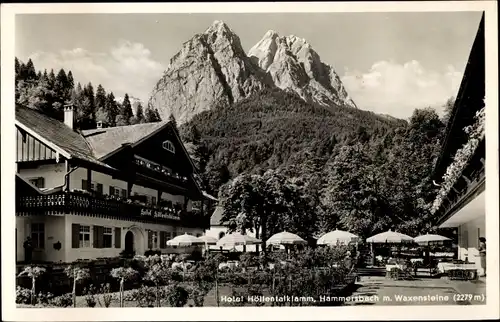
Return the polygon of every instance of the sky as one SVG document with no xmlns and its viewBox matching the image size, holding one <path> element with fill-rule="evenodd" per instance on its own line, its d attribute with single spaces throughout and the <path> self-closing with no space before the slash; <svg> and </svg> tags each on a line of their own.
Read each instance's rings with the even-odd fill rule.
<svg viewBox="0 0 500 322">
<path fill-rule="evenodd" d="M 32 59 L 37 69 L 71 70 L 76 81 L 83 83 L 102 84 L 107 91 L 113 91 L 117 98 L 126 94 L 147 101 L 151 91 L 167 67 L 170 59 L 181 49 L 182 44 L 198 33 L 202 33 L 216 20 L 223 20 L 240 38 L 243 47 L 246 52 L 261 39 L 268 30 L 273 30 L 284 36 L 292 34 L 307 40 L 325 63 L 333 66 L 358 108 L 407 119 L 415 108 L 434 107 L 440 113 L 446 100 L 457 94 L 468 57 L 481 17 L 481 12 L 397 12 L 392 13 L 257 13 L 219 14 L 215 13 L 189 14 L 183 13 L 137 14 L 25 14 L 16 16 L 15 27 L 15 53 L 18 58 L 26 62 L 28 58 Z"/>
</svg>

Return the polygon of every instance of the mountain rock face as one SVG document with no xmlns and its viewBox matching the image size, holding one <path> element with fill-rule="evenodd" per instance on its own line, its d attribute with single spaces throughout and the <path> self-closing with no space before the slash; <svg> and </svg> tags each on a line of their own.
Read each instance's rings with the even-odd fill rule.
<svg viewBox="0 0 500 322">
<path fill-rule="evenodd" d="M 219 103 L 231 105 L 238 101 L 264 89 L 280 88 L 298 93 L 304 100 L 319 103 L 326 106 L 333 104 L 355 107 L 354 102 L 350 99 L 337 75 L 330 66 L 322 63 L 317 55 L 304 40 L 293 36 L 282 38 L 272 31 L 268 32 L 260 42 L 251 49 L 248 56 L 243 49 L 239 38 L 224 22 L 216 21 L 204 33 L 195 35 L 192 39 L 183 44 L 182 48 L 170 61 L 169 65 L 151 93 L 149 104 L 158 110 L 162 119 L 167 119 L 172 113 L 180 125 L 190 120 L 193 116 L 214 107 Z"/>
<path fill-rule="evenodd" d="M 258 66 L 254 65 L 246 55 L 236 34 L 223 22 L 217 21 L 202 34 L 195 35 L 192 39 L 185 43 L 182 48 L 171 60 L 163 76 L 158 82 L 152 92 L 149 103 L 158 109 L 163 120 L 173 114 L 179 123 L 183 123 L 195 115 L 211 108 L 218 103 L 227 103 L 231 104 L 238 100 L 247 96 L 255 91 L 272 86 L 272 80 Z"/>
<path fill-rule="evenodd" d="M 267 32 L 261 40 L 253 47 L 249 51 L 248 56 L 263 69 L 270 74 L 276 86 L 285 90 L 291 90 L 295 92 L 306 101 L 319 103 L 321 105 L 328 106 L 332 104 L 356 108 L 355 104 L 346 91 L 339 77 L 332 67 L 322 62 L 320 57 L 304 39 L 293 36 L 281 37 L 275 32 L 271 30 Z"/>
</svg>

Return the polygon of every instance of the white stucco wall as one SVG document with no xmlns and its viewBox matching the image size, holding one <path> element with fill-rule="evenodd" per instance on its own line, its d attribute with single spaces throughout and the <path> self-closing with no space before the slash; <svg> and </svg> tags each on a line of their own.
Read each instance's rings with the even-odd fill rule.
<svg viewBox="0 0 500 322">
<path fill-rule="evenodd" d="M 157 231 L 158 241 L 159 244 L 159 231 L 172 232 L 176 231 L 177 235 L 187 233 L 194 235 L 203 235 L 203 229 L 197 228 L 174 227 L 173 225 L 168 225 L 148 223 L 142 223 L 120 220 L 73 215 L 67 214 L 59 217 L 53 216 L 46 216 L 16 217 L 17 240 L 16 251 L 18 261 L 24 261 L 24 251 L 23 244 L 27 237 L 31 231 L 31 223 L 45 223 L 45 248 L 42 250 L 34 250 L 32 259 L 55 262 L 72 262 L 78 259 L 92 259 L 119 256 L 120 252 L 125 248 L 125 236 L 128 231 L 132 231 L 134 235 L 134 243 L 136 254 L 143 254 L 147 249 L 147 230 Z M 93 226 L 95 225 L 113 228 L 112 248 L 93 248 Z M 90 226 L 90 247 L 86 248 L 72 248 L 72 223 Z M 115 248 L 115 227 L 121 227 L 121 248 Z M 160 248 L 158 244 L 156 250 L 181 253 L 190 251 L 191 249 L 176 248 L 174 249 Z M 62 243 L 60 251 L 56 251 L 52 245 L 58 241 Z"/>
<path fill-rule="evenodd" d="M 67 249 L 67 244 L 65 241 L 65 226 L 66 220 L 64 216 L 32 216 L 28 217 L 16 217 L 16 227 L 17 231 L 16 246 L 17 261 L 24 261 L 25 258 L 23 245 L 26 237 L 31 235 L 31 224 L 36 223 L 44 223 L 45 229 L 44 234 L 45 236 L 44 241 L 45 245 L 44 249 L 35 249 L 33 252 L 33 260 L 39 260 L 55 262 L 64 262 Z M 53 244 L 61 241 L 61 250 L 54 250 Z"/>
<path fill-rule="evenodd" d="M 64 185 L 64 176 L 66 172 L 64 163 L 57 164 L 41 165 L 37 168 L 25 169 L 19 169 L 19 175 L 25 179 L 28 179 L 42 177 L 45 179 L 45 187 L 50 188 Z"/>
</svg>

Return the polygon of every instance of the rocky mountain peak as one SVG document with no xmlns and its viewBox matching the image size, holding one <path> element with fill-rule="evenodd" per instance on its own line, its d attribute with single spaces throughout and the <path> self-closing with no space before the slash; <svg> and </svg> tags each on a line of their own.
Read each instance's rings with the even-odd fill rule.
<svg viewBox="0 0 500 322">
<path fill-rule="evenodd" d="M 248 51 L 248 56 L 271 76 L 275 84 L 280 88 L 294 91 L 307 101 L 316 102 L 322 105 L 328 106 L 333 104 L 338 105 L 346 105 L 352 107 L 357 107 L 347 93 L 337 74 L 331 66 L 322 62 L 320 57 L 312 47 L 306 40 L 295 35 L 285 36 L 281 36 L 273 31 L 268 31 L 260 41 Z"/>
<path fill-rule="evenodd" d="M 333 104 L 355 106 L 348 96 L 333 68 L 321 62 L 319 56 L 304 39 L 294 36 L 282 37 L 275 31 L 269 30 L 259 42 L 246 54 L 236 33 L 224 21 L 215 21 L 202 33 L 196 34 L 182 46 L 178 53 L 171 58 L 169 65 L 151 93 L 149 104 L 158 109 L 160 116 L 165 120 L 172 113 L 179 123 L 186 122 L 196 114 L 212 108 L 218 104 L 231 104 L 265 88 L 280 88 L 298 93 L 304 100 L 327 105 Z"/>
</svg>

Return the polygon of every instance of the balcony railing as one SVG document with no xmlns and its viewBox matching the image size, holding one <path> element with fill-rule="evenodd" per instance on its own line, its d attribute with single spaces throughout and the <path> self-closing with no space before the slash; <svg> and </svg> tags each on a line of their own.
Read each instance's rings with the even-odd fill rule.
<svg viewBox="0 0 500 322">
<path fill-rule="evenodd" d="M 52 212 L 56 212 L 68 214 L 97 215 L 110 216 L 127 220 L 143 220 L 157 222 L 167 222 L 186 227 L 208 227 L 209 223 L 208 219 L 198 212 L 190 212 L 171 208 L 140 204 L 133 203 L 131 200 L 116 200 L 102 196 L 91 195 L 75 192 L 68 192 L 49 195 L 31 196 L 18 196 L 16 202 L 16 213 L 20 215 L 43 215 Z"/>
</svg>

